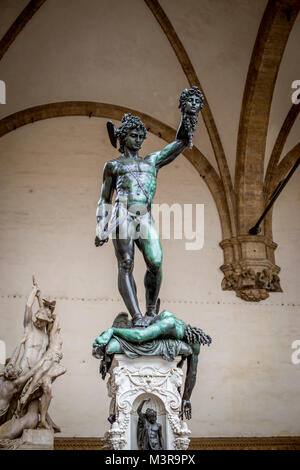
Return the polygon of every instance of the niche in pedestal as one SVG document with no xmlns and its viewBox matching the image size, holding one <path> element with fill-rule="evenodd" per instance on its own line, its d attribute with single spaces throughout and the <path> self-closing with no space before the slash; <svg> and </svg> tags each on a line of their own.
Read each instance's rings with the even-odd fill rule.
<svg viewBox="0 0 300 470">
<path fill-rule="evenodd" d="M 157 421 L 162 427 L 162 435 L 165 443 L 167 439 L 166 422 L 166 412 L 164 404 L 160 398 L 153 394 L 149 393 L 143 393 L 136 398 L 133 403 L 132 408 L 130 415 L 130 426 L 131 434 L 130 438 L 131 440 L 132 450 L 138 450 L 137 435 L 138 418 L 137 409 L 141 402 L 146 398 L 150 398 L 150 400 L 143 408 L 142 412 L 145 413 L 147 408 L 150 408 L 156 411 L 157 415 Z"/>
</svg>

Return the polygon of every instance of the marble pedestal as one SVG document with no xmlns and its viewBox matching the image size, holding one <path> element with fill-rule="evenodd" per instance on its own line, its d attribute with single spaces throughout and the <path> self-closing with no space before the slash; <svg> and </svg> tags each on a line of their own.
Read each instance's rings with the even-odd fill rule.
<svg viewBox="0 0 300 470">
<path fill-rule="evenodd" d="M 1 450 L 54 450 L 54 434 L 52 430 L 44 429 L 24 429 L 21 437 L 14 439 L 6 439 L 1 441 Z"/>
<path fill-rule="evenodd" d="M 110 369 L 110 376 L 107 384 L 109 397 L 111 397 L 111 401 L 109 415 L 115 415 L 116 419 L 112 424 L 110 429 L 105 435 L 105 447 L 117 450 L 138 450 L 136 434 L 138 418 L 137 411 L 138 406 L 144 398 L 150 398 L 150 402 L 144 407 L 155 409 L 157 413 L 157 421 L 161 423 L 166 450 L 187 450 L 189 443 L 189 436 L 190 432 L 185 422 L 180 420 L 179 415 L 181 404 L 181 397 L 178 390 L 182 385 L 183 371 L 177 367 L 180 357 L 171 362 L 166 361 L 159 356 L 145 356 L 135 359 L 131 359 L 121 353 L 115 356 Z"/>
<path fill-rule="evenodd" d="M 18 450 L 54 450 L 54 432 L 46 429 L 25 429 L 23 432 L 20 445 L 19 444 Z"/>
</svg>

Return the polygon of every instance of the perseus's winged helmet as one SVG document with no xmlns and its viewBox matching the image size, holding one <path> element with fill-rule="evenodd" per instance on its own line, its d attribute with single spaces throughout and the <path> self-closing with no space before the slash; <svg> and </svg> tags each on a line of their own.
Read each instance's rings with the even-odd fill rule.
<svg viewBox="0 0 300 470">
<path fill-rule="evenodd" d="M 144 139 L 146 138 L 147 132 L 145 124 L 141 120 L 138 116 L 135 116 L 130 113 L 125 113 L 122 118 L 121 126 L 117 129 L 115 125 L 112 121 L 107 121 L 107 129 L 110 141 L 113 147 L 117 149 L 117 142 L 119 139 L 120 146 L 119 151 L 122 153 L 124 150 L 124 143 L 126 135 L 130 129 L 134 129 L 136 128 L 141 130 L 144 135 Z"/>
<path fill-rule="evenodd" d="M 111 143 L 114 148 L 117 148 L 117 130 L 114 123 L 111 121 L 107 121 L 107 129 L 109 137 Z"/>
</svg>

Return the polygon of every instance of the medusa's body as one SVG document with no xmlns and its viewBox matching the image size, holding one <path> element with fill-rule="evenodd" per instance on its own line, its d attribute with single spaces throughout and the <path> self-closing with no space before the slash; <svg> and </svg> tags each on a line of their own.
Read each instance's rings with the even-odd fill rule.
<svg viewBox="0 0 300 470">
<path fill-rule="evenodd" d="M 182 411 L 189 420 L 191 416 L 191 409 L 190 398 L 196 381 L 198 358 L 200 351 L 200 344 L 210 344 L 212 339 L 200 329 L 195 327 L 191 327 L 182 320 L 178 319 L 171 311 L 164 310 L 155 320 L 152 324 L 144 328 L 120 328 L 112 327 L 108 329 L 95 339 L 93 346 L 93 352 L 94 356 L 99 358 L 104 355 L 112 355 L 123 352 L 122 345 L 122 339 L 130 343 L 140 345 L 148 345 L 155 341 L 157 344 L 161 340 L 175 341 L 179 342 L 178 347 L 177 354 L 187 358 L 187 372 L 183 395 L 183 407 Z M 182 360 L 180 366 L 184 365 Z"/>
</svg>

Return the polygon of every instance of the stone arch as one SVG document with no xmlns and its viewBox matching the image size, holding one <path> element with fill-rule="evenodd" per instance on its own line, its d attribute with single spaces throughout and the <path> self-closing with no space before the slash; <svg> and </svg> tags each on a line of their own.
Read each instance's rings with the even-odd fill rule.
<svg viewBox="0 0 300 470">
<path fill-rule="evenodd" d="M 71 116 L 81 116 L 96 117 L 121 120 L 124 113 L 130 113 L 138 115 L 146 125 L 148 131 L 169 143 L 175 139 L 176 134 L 176 130 L 155 118 L 137 110 L 107 103 L 83 101 L 64 101 L 62 102 L 56 102 L 28 108 L 8 116 L 0 120 L 0 137 L 22 126 L 33 123 L 37 121 L 51 118 Z M 183 152 L 184 156 L 188 159 L 206 183 L 212 195 L 218 210 L 222 231 L 223 238 L 230 238 L 231 232 L 227 206 L 222 181 L 213 167 L 199 149 L 193 147 L 192 151 L 188 149 Z"/>
</svg>

